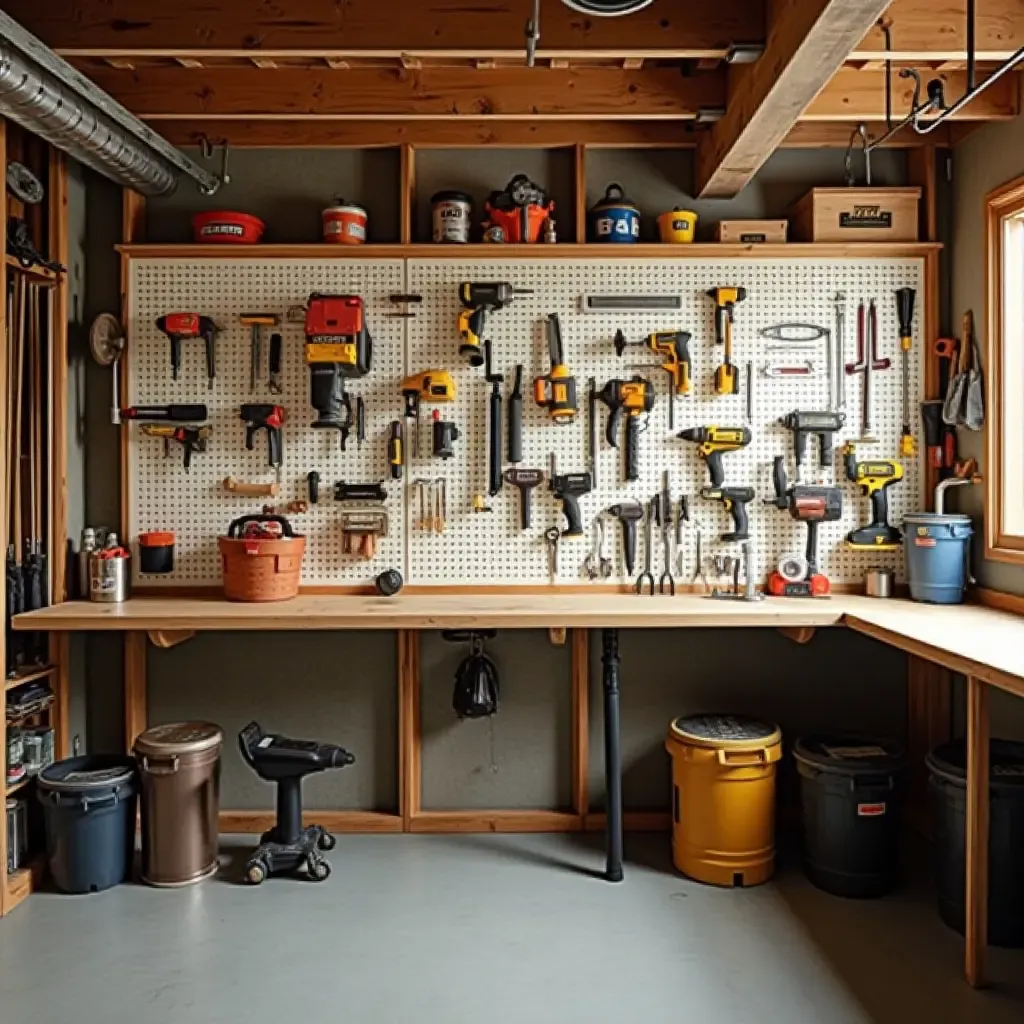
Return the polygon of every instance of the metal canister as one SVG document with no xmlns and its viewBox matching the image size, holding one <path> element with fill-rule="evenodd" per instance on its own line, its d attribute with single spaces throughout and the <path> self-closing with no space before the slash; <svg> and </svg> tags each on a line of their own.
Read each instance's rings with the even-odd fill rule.
<svg viewBox="0 0 1024 1024">
<path fill-rule="evenodd" d="M 146 730 L 135 741 L 134 752 L 138 762 L 141 781 L 142 877 L 150 885 L 168 887 L 189 885 L 211 875 L 217 870 L 217 846 L 219 830 L 219 792 L 220 758 L 223 735 L 218 725 L 202 722 L 186 722 L 156 726 Z"/>
<path fill-rule="evenodd" d="M 432 242 L 437 243 L 449 243 L 464 244 L 469 242 L 470 238 L 472 211 L 472 198 L 466 193 L 455 190 L 444 190 L 436 193 L 431 197 L 432 211 Z"/>
<path fill-rule="evenodd" d="M 867 596 L 879 598 L 888 598 L 893 596 L 895 584 L 895 574 L 891 568 L 879 567 L 870 567 L 865 574 L 865 592 Z"/>
<path fill-rule="evenodd" d="M 89 557 L 89 599 L 96 602 L 117 603 L 125 601 L 130 593 L 131 574 L 130 570 L 131 560 L 130 555 L 111 555 L 105 551 L 96 551 Z"/>
<path fill-rule="evenodd" d="M 322 235 L 324 243 L 355 245 L 365 244 L 367 237 L 368 214 L 364 208 L 356 204 L 348 202 L 343 197 L 335 197 L 333 204 L 322 211 Z"/>
<path fill-rule="evenodd" d="M 589 241 L 599 243 L 637 243 L 640 237 L 640 212 L 638 207 L 627 198 L 621 186 L 615 182 L 607 186 L 604 197 L 588 211 L 589 233 Z"/>
</svg>

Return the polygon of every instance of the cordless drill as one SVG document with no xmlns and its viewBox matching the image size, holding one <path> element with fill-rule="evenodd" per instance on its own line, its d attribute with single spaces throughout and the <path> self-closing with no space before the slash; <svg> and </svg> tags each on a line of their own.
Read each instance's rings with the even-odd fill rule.
<svg viewBox="0 0 1024 1024">
<path fill-rule="evenodd" d="M 308 299 L 305 316 L 305 360 L 310 369 L 311 382 L 310 403 L 319 414 L 312 427 L 336 429 L 340 432 L 341 447 L 344 451 L 352 419 L 351 401 L 345 390 L 346 379 L 363 377 L 368 373 L 372 365 L 373 343 L 365 323 L 363 301 L 360 296 L 313 293 Z"/>
<path fill-rule="evenodd" d="M 798 480 L 804 460 L 808 436 L 813 435 L 818 436 L 820 449 L 819 463 L 822 467 L 831 466 L 833 450 L 833 434 L 842 428 L 845 422 L 845 414 L 840 412 L 818 411 L 794 411 L 781 418 L 779 423 L 794 434 L 794 453 Z"/>
<path fill-rule="evenodd" d="M 842 513 L 842 494 L 838 487 L 796 485 L 788 488 L 783 455 L 774 458 L 773 471 L 775 498 L 764 499 L 765 504 L 788 510 L 793 519 L 807 524 L 806 560 L 807 570 L 803 580 L 787 580 L 778 570 L 769 576 L 766 590 L 774 596 L 809 597 L 829 595 L 830 583 L 827 577 L 818 572 L 818 523 L 840 520 Z"/>
<path fill-rule="evenodd" d="M 462 307 L 458 319 L 458 329 L 460 337 L 460 355 L 464 356 L 473 367 L 483 366 L 482 340 L 485 329 L 487 313 L 503 309 L 518 295 L 534 294 L 532 289 L 520 289 L 507 282 L 462 282 L 459 286 L 459 297 Z"/>
<path fill-rule="evenodd" d="M 699 445 L 699 453 L 707 465 L 712 486 L 720 489 L 724 482 L 724 467 L 721 459 L 724 453 L 736 451 L 750 444 L 752 437 L 751 431 L 744 427 L 700 426 L 686 429 L 678 433 L 678 437 Z"/>
<path fill-rule="evenodd" d="M 700 488 L 700 497 L 721 502 L 733 520 L 733 531 L 721 535 L 722 540 L 728 542 L 745 540 L 749 538 L 749 524 L 746 507 L 755 497 L 755 489 L 747 487 L 729 487 L 714 486 Z"/>
<path fill-rule="evenodd" d="M 429 369 L 407 377 L 401 381 L 400 388 L 405 403 L 404 412 L 405 417 L 413 419 L 412 455 L 419 457 L 420 414 L 422 402 L 445 403 L 454 401 L 456 392 L 454 379 L 448 371 L 441 369 Z"/>
<path fill-rule="evenodd" d="M 208 388 L 212 389 L 216 373 L 215 338 L 217 327 L 212 318 L 196 313 L 168 313 L 155 320 L 155 326 L 168 337 L 170 343 L 172 379 L 178 380 L 181 361 L 181 341 L 186 340 L 202 339 L 205 344 L 206 365 L 208 381 Z"/>
<path fill-rule="evenodd" d="M 661 368 L 667 372 L 671 379 L 671 392 L 669 398 L 669 428 L 674 428 L 674 414 L 675 396 L 689 394 L 692 386 L 691 377 L 691 361 L 688 347 L 691 337 L 691 333 L 680 330 L 654 332 L 650 334 L 641 343 L 654 353 L 663 357 Z M 618 330 L 614 342 L 616 353 L 621 357 L 628 344 L 623 333 Z"/>
<path fill-rule="evenodd" d="M 579 497 L 592 491 L 592 479 L 589 472 L 557 474 L 555 453 L 550 453 L 550 489 L 561 503 L 567 524 L 561 535 L 567 537 L 577 537 L 583 534 L 582 521 L 578 501 Z"/>
<path fill-rule="evenodd" d="M 904 474 L 903 466 L 895 460 L 856 461 L 855 445 L 849 442 L 843 449 L 846 477 L 860 486 L 861 493 L 870 497 L 872 508 L 872 521 L 868 524 L 851 531 L 846 538 L 848 546 L 859 549 L 890 550 L 899 548 L 902 538 L 901 530 L 889 524 L 887 489 L 901 480 Z"/>
<path fill-rule="evenodd" d="M 628 481 L 638 480 L 639 474 L 639 440 L 641 415 L 649 415 L 655 400 L 654 387 L 650 381 L 635 374 L 630 380 L 613 379 L 608 381 L 600 391 L 596 392 L 596 398 L 606 405 L 610 412 L 606 428 L 606 440 L 612 448 L 618 447 L 618 429 L 624 415 L 626 419 L 626 432 L 625 474 Z"/>
<path fill-rule="evenodd" d="M 707 295 L 715 302 L 715 343 L 724 346 L 723 361 L 716 369 L 714 378 L 715 392 L 720 395 L 739 393 L 738 371 L 732 360 L 732 339 L 735 305 L 746 298 L 746 290 L 741 287 L 718 287 L 707 290 Z"/>
<path fill-rule="evenodd" d="M 564 351 L 558 314 L 549 314 L 546 324 L 546 332 L 551 369 L 548 374 L 534 379 L 534 398 L 537 405 L 547 410 L 550 417 L 557 424 L 565 424 L 571 422 L 577 414 L 578 408 L 576 380 L 572 377 L 564 360 Z"/>
<path fill-rule="evenodd" d="M 282 426 L 286 419 L 286 410 L 281 405 L 267 404 L 243 404 L 240 409 L 240 418 L 244 421 L 246 429 L 245 447 L 248 451 L 253 451 L 256 432 L 263 430 L 267 430 L 268 464 L 275 470 L 276 478 L 280 483 L 283 458 L 283 439 Z"/>
</svg>

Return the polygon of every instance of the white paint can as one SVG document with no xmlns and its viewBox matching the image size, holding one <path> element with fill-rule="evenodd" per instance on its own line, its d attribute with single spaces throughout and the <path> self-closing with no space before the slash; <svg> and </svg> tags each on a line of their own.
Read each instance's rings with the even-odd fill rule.
<svg viewBox="0 0 1024 1024">
<path fill-rule="evenodd" d="M 431 199 L 432 207 L 432 242 L 437 243 L 451 243 L 464 244 L 469 242 L 470 238 L 472 211 L 472 197 L 462 191 L 446 190 L 434 194 Z"/>
</svg>

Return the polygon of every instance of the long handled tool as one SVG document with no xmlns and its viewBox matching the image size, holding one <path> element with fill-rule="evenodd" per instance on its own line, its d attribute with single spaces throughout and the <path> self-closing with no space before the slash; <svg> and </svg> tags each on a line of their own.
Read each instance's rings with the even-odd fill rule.
<svg viewBox="0 0 1024 1024">
<path fill-rule="evenodd" d="M 720 395 L 739 393 L 738 371 L 733 361 L 733 330 L 735 305 L 746 298 L 746 290 L 741 287 L 730 287 L 711 288 L 706 294 L 713 299 L 715 306 L 715 342 L 724 346 L 722 362 L 716 369 L 714 377 L 715 392 Z"/>
<path fill-rule="evenodd" d="M 911 457 L 917 454 L 917 444 L 910 427 L 910 350 L 912 342 L 912 333 L 914 309 L 916 294 L 914 288 L 904 287 L 895 292 L 900 338 L 902 385 L 902 414 L 900 444 L 900 454 L 905 457 Z"/>
</svg>

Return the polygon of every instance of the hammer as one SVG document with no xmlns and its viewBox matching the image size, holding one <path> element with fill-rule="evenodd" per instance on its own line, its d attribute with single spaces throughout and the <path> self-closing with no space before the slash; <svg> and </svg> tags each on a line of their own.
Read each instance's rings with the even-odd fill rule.
<svg viewBox="0 0 1024 1024">
<path fill-rule="evenodd" d="M 525 469 L 514 467 L 504 471 L 503 477 L 506 482 L 518 488 L 520 492 L 520 512 L 521 528 L 525 530 L 531 526 L 531 491 L 542 482 L 545 474 L 539 469 Z"/>
<path fill-rule="evenodd" d="M 636 523 L 644 518 L 644 509 L 638 502 L 627 502 L 613 505 L 607 511 L 619 520 L 622 528 L 625 563 L 627 575 L 631 576 L 634 570 L 637 542 Z"/>
</svg>

